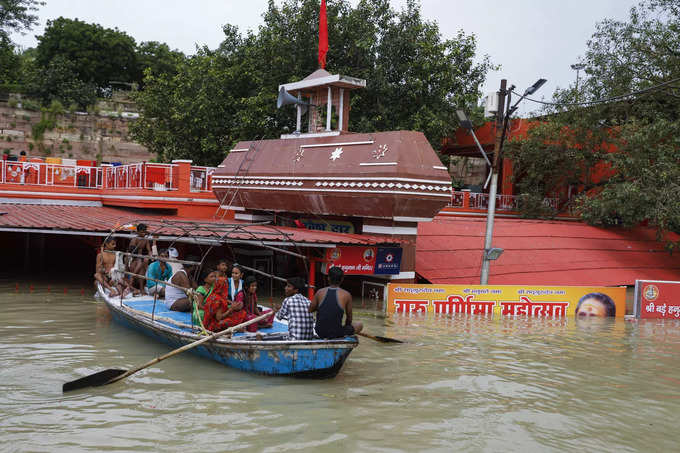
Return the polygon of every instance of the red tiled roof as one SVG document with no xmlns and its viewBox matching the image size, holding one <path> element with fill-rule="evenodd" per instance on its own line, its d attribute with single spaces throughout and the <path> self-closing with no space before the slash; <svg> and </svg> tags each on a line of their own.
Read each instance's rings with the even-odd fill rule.
<svg viewBox="0 0 680 453">
<path fill-rule="evenodd" d="M 633 285 L 636 279 L 680 280 L 680 260 L 666 251 L 663 243 L 656 240 L 655 231 L 648 228 L 636 228 L 631 230 L 598 228 L 580 222 L 529 220 L 496 218 L 494 228 L 493 246 L 506 250 L 499 259 L 491 262 L 489 284 L 564 285 Z M 478 284 L 480 273 L 486 223 L 486 218 L 440 217 L 431 222 L 419 224 L 416 257 L 416 272 L 433 283 Z M 678 235 L 671 234 L 671 240 L 678 240 Z"/>
<path fill-rule="evenodd" d="M 105 207 L 17 204 L 0 204 L 0 210 L 6 215 L 0 215 L 0 232 L 4 230 L 54 230 L 58 232 L 107 233 L 117 226 L 141 221 L 149 224 L 149 231 L 170 235 L 184 235 L 188 230 L 194 235 L 208 237 L 217 237 L 227 224 L 239 226 L 228 237 L 245 240 L 323 244 L 365 245 L 392 244 L 396 242 L 384 237 L 353 234 L 344 234 L 298 228 L 250 225 L 245 222 L 193 220 L 170 216 L 143 214 L 124 209 Z M 195 226 L 191 226 L 190 221 L 203 226 L 198 231 Z M 176 222 L 185 222 L 186 228 L 180 228 Z M 167 226 L 161 223 L 168 220 Z"/>
</svg>

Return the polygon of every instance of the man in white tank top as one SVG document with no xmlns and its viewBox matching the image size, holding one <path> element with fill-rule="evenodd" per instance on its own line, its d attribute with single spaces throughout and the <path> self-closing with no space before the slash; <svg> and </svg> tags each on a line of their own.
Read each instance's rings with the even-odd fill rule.
<svg viewBox="0 0 680 453">
<path fill-rule="evenodd" d="M 170 310 L 184 312 L 188 312 L 192 309 L 192 304 L 186 292 L 178 288 L 167 285 L 165 299 L 165 304 Z M 195 289 L 197 286 L 190 276 L 196 271 L 196 264 L 191 264 L 174 271 L 170 281 L 173 284 L 188 289 Z M 191 255 L 187 260 L 197 262 L 199 258 Z"/>
</svg>

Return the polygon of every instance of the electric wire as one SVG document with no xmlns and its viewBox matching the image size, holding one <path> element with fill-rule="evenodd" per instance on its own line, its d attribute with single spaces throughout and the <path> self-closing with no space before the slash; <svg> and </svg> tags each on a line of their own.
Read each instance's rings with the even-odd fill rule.
<svg viewBox="0 0 680 453">
<path fill-rule="evenodd" d="M 537 100 L 529 97 L 524 97 L 523 99 L 539 104 L 551 106 L 586 106 L 610 102 L 620 100 L 654 91 L 671 84 L 680 81 L 680 77 L 678 77 L 668 81 L 643 89 L 624 94 L 596 100 L 579 102 L 568 102 L 560 103 Z M 512 93 L 518 96 L 523 96 L 520 94 L 513 90 Z"/>
</svg>

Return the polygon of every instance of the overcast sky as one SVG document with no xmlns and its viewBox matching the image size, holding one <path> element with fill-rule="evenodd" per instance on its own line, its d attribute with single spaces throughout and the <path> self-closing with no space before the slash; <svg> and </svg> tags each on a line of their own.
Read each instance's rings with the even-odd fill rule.
<svg viewBox="0 0 680 453">
<path fill-rule="evenodd" d="M 489 73 L 483 91 L 497 91 L 501 78 L 506 78 L 521 91 L 539 78 L 544 77 L 549 81 L 535 96 L 549 98 L 556 87 L 566 87 L 575 80 L 575 72 L 570 67 L 585 51 L 587 41 L 595 30 L 595 24 L 605 18 L 626 19 L 630 8 L 636 0 L 421 0 L 424 18 L 438 22 L 442 35 L 446 38 L 455 36 L 460 29 L 477 37 L 479 56 L 488 54 L 493 62 L 502 66 L 500 71 Z M 14 35 L 13 40 L 23 46 L 32 47 L 38 44 L 34 36 L 42 34 L 46 21 L 62 16 L 99 24 L 105 27 L 116 27 L 132 36 L 137 42 L 153 40 L 163 42 L 188 54 L 194 53 L 196 44 L 214 48 L 223 40 L 222 25 L 229 23 L 237 26 L 243 31 L 257 28 L 267 7 L 267 0 L 119 0 L 113 1 L 91 0 L 46 0 L 46 5 L 39 10 L 40 24 L 24 36 Z M 390 0 L 394 7 L 400 9 L 406 0 Z M 532 110 L 536 106 L 526 101 L 521 112 Z M 331 41 L 329 54 L 334 51 Z M 354 5 L 359 0 L 351 0 Z"/>
</svg>

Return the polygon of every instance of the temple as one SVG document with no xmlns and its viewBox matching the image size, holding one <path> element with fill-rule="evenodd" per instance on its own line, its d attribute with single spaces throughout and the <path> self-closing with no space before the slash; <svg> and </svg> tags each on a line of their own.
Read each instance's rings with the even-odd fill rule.
<svg viewBox="0 0 680 453">
<path fill-rule="evenodd" d="M 212 187 L 222 209 L 235 211 L 236 220 L 253 221 L 269 221 L 281 226 L 319 225 L 329 230 L 384 236 L 402 244 L 400 273 L 389 276 L 393 281 L 412 282 L 415 278 L 415 242 L 419 222 L 430 222 L 451 200 L 451 178 L 424 135 L 413 131 L 398 131 L 371 133 L 353 133 L 348 130 L 350 110 L 349 101 L 350 90 L 366 86 L 365 80 L 330 73 L 320 69 L 301 81 L 281 85 L 281 96 L 296 104 L 296 133 L 282 135 L 280 139 L 239 142 L 213 174 Z M 301 132 L 302 118 L 307 115 L 307 132 Z"/>
</svg>

